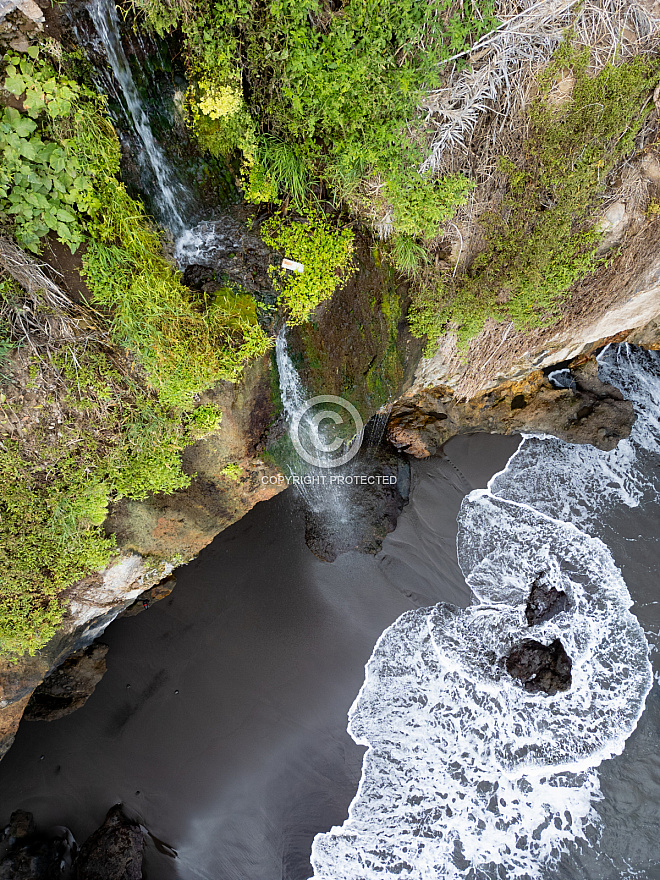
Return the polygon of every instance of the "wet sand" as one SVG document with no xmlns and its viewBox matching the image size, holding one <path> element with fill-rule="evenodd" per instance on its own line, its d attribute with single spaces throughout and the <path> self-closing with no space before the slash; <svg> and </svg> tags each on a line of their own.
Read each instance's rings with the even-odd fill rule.
<svg viewBox="0 0 660 880">
<path fill-rule="evenodd" d="M 66 823 L 80 842 L 100 824 L 108 808 L 119 801 L 156 836 L 179 852 L 175 860 L 148 846 L 145 875 L 152 880 L 304 880 L 311 875 L 309 856 L 313 835 L 343 821 L 359 780 L 363 750 L 346 734 L 346 715 L 364 679 L 364 667 L 381 632 L 409 607 L 444 601 L 465 605 L 470 599 L 455 557 L 456 516 L 463 496 L 502 468 L 517 445 L 518 439 L 477 435 L 451 440 L 443 458 L 414 463 L 412 499 L 377 558 L 350 552 L 331 564 L 319 561 L 306 547 L 300 502 L 291 490 L 258 506 L 239 523 L 222 533 L 195 561 L 178 572 L 175 593 L 142 614 L 115 622 L 101 639 L 110 645 L 107 674 L 84 708 L 59 722 L 22 724 L 14 746 L 0 766 L 0 822 L 18 807 L 32 811 L 40 828 Z"/>
</svg>

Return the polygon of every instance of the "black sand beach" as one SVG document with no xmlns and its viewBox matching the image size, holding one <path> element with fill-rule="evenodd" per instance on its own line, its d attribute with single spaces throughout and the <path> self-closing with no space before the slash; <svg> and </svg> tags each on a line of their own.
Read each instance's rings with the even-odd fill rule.
<svg viewBox="0 0 660 880">
<path fill-rule="evenodd" d="M 110 645 L 107 674 L 84 709 L 52 723 L 23 723 L 12 749 L 0 766 L 0 822 L 18 807 L 32 811 L 40 828 L 65 823 L 81 843 L 102 821 L 107 809 L 117 802 L 178 853 L 176 860 L 148 847 L 145 875 L 154 880 L 304 880 L 311 875 L 309 856 L 313 835 L 343 821 L 360 777 L 363 750 L 346 733 L 346 714 L 364 680 L 364 666 L 381 632 L 409 607 L 444 601 L 465 605 L 470 599 L 455 558 L 456 516 L 463 496 L 502 468 L 517 445 L 518 439 L 478 435 L 450 441 L 445 457 L 413 464 L 413 496 L 378 558 L 349 552 L 332 564 L 321 562 L 306 548 L 301 503 L 291 490 L 259 506 L 216 539 L 197 560 L 180 571 L 173 595 L 138 616 L 116 621 L 101 639 Z"/>
</svg>

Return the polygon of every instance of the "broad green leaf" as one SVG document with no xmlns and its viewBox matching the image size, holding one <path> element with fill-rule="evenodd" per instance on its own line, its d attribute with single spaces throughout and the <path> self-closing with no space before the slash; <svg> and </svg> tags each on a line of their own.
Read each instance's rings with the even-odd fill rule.
<svg viewBox="0 0 660 880">
<path fill-rule="evenodd" d="M 24 79 L 20 75 L 10 76 L 5 79 L 4 88 L 16 97 L 20 97 L 25 90 L 26 84 Z"/>
</svg>

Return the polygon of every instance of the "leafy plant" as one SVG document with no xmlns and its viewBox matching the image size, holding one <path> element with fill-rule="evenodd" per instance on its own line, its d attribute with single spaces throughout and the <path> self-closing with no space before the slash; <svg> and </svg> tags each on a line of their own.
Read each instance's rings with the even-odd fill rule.
<svg viewBox="0 0 660 880">
<path fill-rule="evenodd" d="M 319 179 L 336 189 L 340 198 L 347 198 L 362 184 L 379 179 L 395 201 L 400 233 L 418 235 L 437 234 L 437 221 L 451 213 L 451 198 L 464 199 L 465 183 L 452 179 L 444 186 L 401 177 L 401 169 L 418 167 L 425 135 L 417 110 L 420 95 L 438 85 L 438 63 L 461 51 L 496 25 L 493 0 L 476 0 L 458 5 L 449 0 L 369 0 L 347 0 L 338 7 L 315 0 L 277 0 L 263 5 L 256 0 L 216 0 L 199 12 L 182 0 L 131 0 L 161 33 L 169 18 L 182 26 L 187 40 L 188 64 L 195 75 L 221 85 L 242 80 L 247 86 L 244 97 L 250 120 L 260 120 L 258 160 L 283 195 L 288 193 L 299 207 L 307 181 Z M 230 138 L 222 135 L 224 145 L 231 141 L 239 150 L 241 136 L 236 130 Z M 203 146 L 210 144 L 208 126 L 200 133 Z M 253 123 L 236 115 L 246 133 Z"/>
<path fill-rule="evenodd" d="M 429 261 L 427 249 L 411 236 L 405 235 L 397 235 L 393 242 L 391 253 L 391 257 L 395 267 L 401 272 L 408 275 L 415 276 L 419 274 Z"/>
<path fill-rule="evenodd" d="M 246 295 L 236 295 L 227 290 L 218 292 L 209 308 L 202 315 L 191 303 L 189 290 L 182 284 L 180 276 L 161 255 L 159 239 L 148 226 L 141 208 L 127 194 L 122 185 L 113 182 L 104 198 L 106 208 L 90 227 L 94 235 L 84 258 L 84 273 L 95 303 L 108 309 L 112 316 L 111 333 L 119 344 L 135 352 L 151 383 L 165 404 L 190 408 L 194 395 L 222 379 L 236 380 L 246 361 L 264 353 L 271 343 L 258 323 L 254 299 Z"/>
<path fill-rule="evenodd" d="M 16 239 L 31 251 L 38 252 L 41 239 L 51 230 L 74 251 L 83 240 L 85 221 L 80 215 L 92 216 L 101 208 L 96 187 L 98 179 L 118 171 L 119 145 L 113 130 L 98 111 L 102 104 L 99 98 L 73 81 L 57 76 L 50 64 L 37 58 L 37 50 L 33 48 L 30 57 L 10 56 L 3 87 L 22 101 L 24 112 L 5 106 L 0 119 L 0 153 L 3 159 L 0 169 L 0 213 L 12 219 Z"/>
<path fill-rule="evenodd" d="M 288 221 L 278 217 L 271 218 L 264 223 L 261 230 L 263 240 L 286 257 L 304 265 L 304 272 L 289 272 L 279 267 L 270 267 L 269 271 L 276 288 L 282 296 L 287 309 L 289 324 L 302 324 L 320 303 L 330 298 L 339 285 L 344 282 L 356 269 L 351 263 L 353 248 L 353 236 L 350 230 L 336 228 L 328 219 L 309 209 L 305 219 L 298 221 Z"/>
<path fill-rule="evenodd" d="M 229 462 L 221 471 L 221 474 L 225 476 L 233 481 L 237 482 L 241 478 L 243 471 L 242 467 L 238 464 L 233 462 Z"/>
<path fill-rule="evenodd" d="M 435 178 L 430 175 L 421 175 L 414 171 L 402 171 L 393 174 L 388 185 L 388 200 L 392 203 L 394 214 L 393 222 L 396 232 L 402 235 L 415 236 L 432 239 L 440 233 L 444 224 L 451 218 L 456 208 L 466 203 L 468 194 L 473 185 L 469 179 L 462 175 Z"/>
</svg>

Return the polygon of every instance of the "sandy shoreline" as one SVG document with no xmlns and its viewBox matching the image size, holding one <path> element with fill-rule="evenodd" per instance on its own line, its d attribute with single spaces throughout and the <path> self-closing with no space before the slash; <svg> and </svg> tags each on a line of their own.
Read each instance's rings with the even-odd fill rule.
<svg viewBox="0 0 660 880">
<path fill-rule="evenodd" d="M 14 747 L 0 767 L 0 822 L 16 807 L 31 810 L 40 826 L 67 824 L 80 842 L 101 822 L 109 806 L 120 801 L 157 836 L 179 852 L 176 861 L 148 847 L 147 875 L 158 880 L 304 880 L 310 875 L 309 854 L 313 835 L 343 821 L 360 777 L 362 753 L 346 733 L 346 714 L 362 683 L 365 664 L 380 633 L 409 607 L 444 601 L 465 605 L 470 599 L 455 559 L 456 516 L 462 497 L 502 468 L 519 442 L 514 438 L 477 435 L 457 438 L 446 446 L 447 457 L 414 463 L 412 499 L 377 559 L 351 552 L 330 565 L 315 558 L 304 544 L 304 523 L 296 496 L 290 491 L 260 505 L 220 536 L 192 563 L 180 571 L 175 594 L 139 616 L 116 621 L 102 639 L 110 645 L 107 674 L 83 710 L 57 722 L 22 724 Z"/>
</svg>

